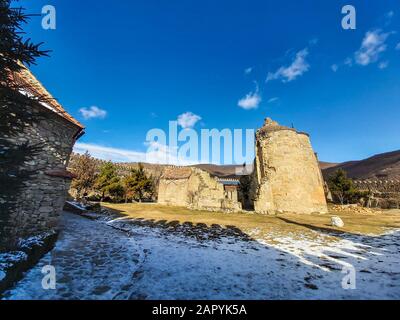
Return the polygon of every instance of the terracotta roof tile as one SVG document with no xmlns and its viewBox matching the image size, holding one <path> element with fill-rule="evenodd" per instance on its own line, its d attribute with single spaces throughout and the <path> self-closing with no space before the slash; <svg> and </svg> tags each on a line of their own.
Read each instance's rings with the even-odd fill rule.
<svg viewBox="0 0 400 320">
<path fill-rule="evenodd" d="M 40 104 L 58 114 L 70 122 L 76 125 L 82 129 L 84 129 L 83 125 L 64 110 L 64 109 L 57 101 L 45 88 L 29 70 L 28 68 L 24 67 L 21 71 L 13 74 L 13 80 L 19 84 L 23 88 L 22 93 L 34 96 L 41 100 Z"/>
</svg>

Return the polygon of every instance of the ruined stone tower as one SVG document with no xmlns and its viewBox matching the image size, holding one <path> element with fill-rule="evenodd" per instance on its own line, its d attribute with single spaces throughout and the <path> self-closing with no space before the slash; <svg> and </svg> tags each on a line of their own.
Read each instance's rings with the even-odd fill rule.
<svg viewBox="0 0 400 320">
<path fill-rule="evenodd" d="M 312 148 L 309 137 L 306 133 L 299 132 L 292 128 L 281 126 L 267 117 L 263 127 L 258 130 L 256 134 L 256 152 L 255 167 L 253 175 L 252 197 L 254 201 L 254 208 L 256 212 L 265 213 L 287 212 L 300 213 L 308 213 L 319 212 L 324 213 L 328 211 L 324 192 L 323 181 L 317 158 Z"/>
</svg>

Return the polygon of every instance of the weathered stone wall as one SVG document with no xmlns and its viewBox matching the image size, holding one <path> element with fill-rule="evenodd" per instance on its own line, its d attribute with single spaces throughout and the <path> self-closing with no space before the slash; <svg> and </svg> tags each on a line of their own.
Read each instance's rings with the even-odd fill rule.
<svg viewBox="0 0 400 320">
<path fill-rule="evenodd" d="M 158 203 L 166 205 L 181 206 L 185 206 L 189 205 L 188 183 L 188 179 L 161 179 L 159 183 Z"/>
<path fill-rule="evenodd" d="M 367 207 L 379 207 L 383 209 L 400 209 L 400 180 L 394 179 L 390 180 L 380 179 L 369 179 L 365 180 L 353 180 L 355 186 L 359 191 L 366 192 L 366 196 L 360 200 L 360 204 Z"/>
<path fill-rule="evenodd" d="M 250 202 L 245 207 L 253 207 L 256 212 L 269 214 L 279 212 L 308 213 L 318 212 L 323 213 L 328 212 L 325 196 L 323 178 L 318 164 L 318 160 L 312 148 L 308 135 L 298 132 L 294 129 L 281 126 L 267 118 L 265 125 L 257 131 L 256 142 L 256 149 L 255 170 L 250 178 L 249 189 L 245 195 L 241 189 L 240 199 L 244 202 Z M 238 192 L 232 193 L 232 190 L 226 190 L 223 184 L 207 172 L 197 168 L 176 168 L 175 171 L 168 169 L 167 174 L 163 174 L 160 181 L 158 202 L 164 204 L 186 206 L 196 209 L 238 211 L 242 209 L 242 205 L 238 200 Z"/>
<path fill-rule="evenodd" d="M 256 212 L 264 213 L 287 212 L 302 213 L 327 212 L 327 208 L 323 185 L 323 181 L 322 176 L 315 153 L 313 151 L 308 135 L 300 133 L 293 129 L 280 126 L 275 122 L 268 120 L 262 129 L 257 131 L 256 144 L 256 150 L 255 171 L 253 175 L 253 191 L 254 207 Z"/>
<path fill-rule="evenodd" d="M 224 186 L 215 178 L 205 171 L 194 167 L 188 168 L 182 168 L 176 167 L 177 174 L 175 179 L 172 175 L 167 179 L 165 175 L 161 177 L 159 185 L 158 203 L 169 205 L 190 207 L 191 209 L 217 211 L 217 210 L 236 211 L 241 210 L 241 204 L 237 201 L 230 200 L 224 189 Z M 179 170 L 188 170 L 191 172 L 186 176 L 180 177 Z"/>
<path fill-rule="evenodd" d="M 77 126 L 43 106 L 32 102 L 30 105 L 23 106 L 29 114 L 37 115 L 38 121 L 26 125 L 24 130 L 13 137 L 4 137 L 16 147 L 25 143 L 38 146 L 38 152 L 22 164 L 19 169 L 34 173 L 22 183 L 22 187 L 18 194 L 17 199 L 11 212 L 1 212 L 3 227 L 2 225 L 3 234 L 0 241 L 8 242 L 4 245 L 10 246 L 12 241 L 56 228 L 69 187 L 70 181 L 65 171 L 77 134 L 81 130 Z M 0 195 L 0 202 L 13 201 Z M 45 119 L 39 116 L 43 112 L 47 113 Z"/>
</svg>

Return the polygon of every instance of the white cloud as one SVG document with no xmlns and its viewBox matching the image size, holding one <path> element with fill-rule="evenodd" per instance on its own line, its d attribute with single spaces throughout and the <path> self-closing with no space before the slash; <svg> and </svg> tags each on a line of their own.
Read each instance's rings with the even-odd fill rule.
<svg viewBox="0 0 400 320">
<path fill-rule="evenodd" d="M 251 92 L 249 93 L 243 98 L 238 101 L 238 106 L 245 110 L 256 109 L 257 109 L 262 99 L 258 92 L 258 87 L 257 87 L 255 92 Z"/>
<path fill-rule="evenodd" d="M 378 61 L 380 54 L 386 50 L 387 46 L 385 42 L 390 33 L 384 33 L 380 30 L 375 30 L 373 31 L 368 31 L 365 35 L 361 46 L 359 50 L 355 52 L 355 62 L 360 65 L 365 66 Z"/>
<path fill-rule="evenodd" d="M 106 117 L 107 113 L 105 110 L 101 109 L 96 106 L 92 106 L 89 108 L 81 108 L 79 111 L 83 117 L 86 120 L 94 118 L 98 118 L 102 119 Z"/>
<path fill-rule="evenodd" d="M 391 18 L 394 16 L 394 11 L 392 10 L 386 13 L 386 17 Z"/>
<path fill-rule="evenodd" d="M 191 112 L 187 112 L 178 116 L 178 117 L 177 121 L 180 126 L 185 129 L 186 128 L 193 128 L 198 121 L 202 119 L 201 117 Z"/>
<path fill-rule="evenodd" d="M 274 98 L 270 98 L 267 102 L 268 103 L 273 103 L 278 101 L 280 99 L 277 97 L 272 97 Z"/>
<path fill-rule="evenodd" d="M 390 24 L 394 15 L 395 14 L 393 10 L 390 11 L 385 14 L 386 24 L 386 25 Z"/>
<path fill-rule="evenodd" d="M 378 66 L 379 69 L 384 69 L 388 67 L 389 63 L 388 61 L 383 61 L 379 63 Z"/>
<path fill-rule="evenodd" d="M 400 41 L 396 46 L 395 48 L 396 50 L 400 50 Z"/>
<path fill-rule="evenodd" d="M 333 64 L 331 67 L 331 68 L 333 72 L 337 72 L 338 68 L 338 65 L 337 64 Z"/>
<path fill-rule="evenodd" d="M 112 147 L 107 147 L 95 144 L 77 142 L 74 148 L 74 152 L 82 154 L 87 151 L 95 158 L 116 162 L 142 162 L 158 164 L 185 165 L 194 164 L 184 159 L 182 159 L 177 156 L 176 148 L 174 149 L 168 146 L 158 144 L 155 142 L 149 145 L 149 149 L 148 152 L 143 152 L 125 149 L 114 148 Z"/>
<path fill-rule="evenodd" d="M 145 153 L 128 150 L 102 146 L 101 145 L 86 143 L 77 142 L 74 147 L 74 152 L 79 153 L 83 153 L 87 151 L 94 157 L 99 159 L 106 160 L 111 160 L 117 162 L 143 162 L 145 158 Z"/>
<path fill-rule="evenodd" d="M 306 48 L 297 53 L 291 65 L 285 67 L 283 66 L 279 68 L 276 72 L 272 73 L 268 73 L 267 78 L 267 82 L 273 80 L 282 79 L 282 82 L 289 82 L 294 80 L 298 77 L 302 75 L 309 70 L 310 67 L 305 58 L 308 56 L 308 49 Z"/>
<path fill-rule="evenodd" d="M 351 67 L 353 65 L 353 61 L 352 58 L 348 58 L 350 57 L 346 58 L 344 61 L 344 64 Z"/>
<path fill-rule="evenodd" d="M 244 71 L 244 72 L 246 75 L 251 73 L 253 71 L 253 67 L 248 67 L 250 68 L 246 68 Z"/>
</svg>

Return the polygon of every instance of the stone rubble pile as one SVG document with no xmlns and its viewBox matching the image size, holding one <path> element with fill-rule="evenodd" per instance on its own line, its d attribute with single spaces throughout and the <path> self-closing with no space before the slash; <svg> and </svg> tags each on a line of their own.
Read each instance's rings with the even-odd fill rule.
<svg viewBox="0 0 400 320">
<path fill-rule="evenodd" d="M 382 211 L 370 208 L 364 207 L 362 207 L 356 204 L 352 205 L 334 205 L 332 208 L 333 211 L 340 212 L 349 212 L 360 214 L 380 214 L 383 212 Z"/>
</svg>

